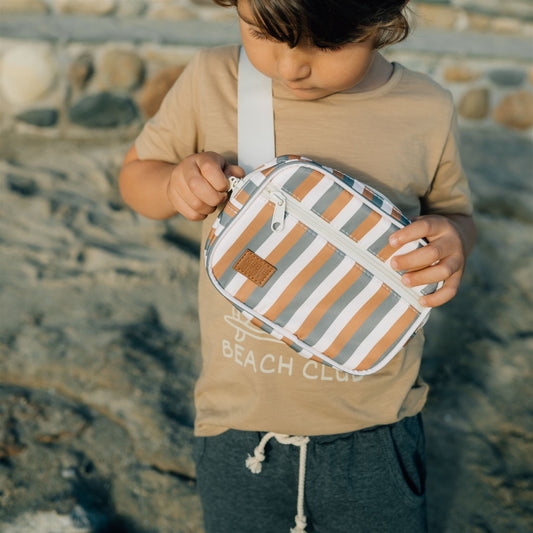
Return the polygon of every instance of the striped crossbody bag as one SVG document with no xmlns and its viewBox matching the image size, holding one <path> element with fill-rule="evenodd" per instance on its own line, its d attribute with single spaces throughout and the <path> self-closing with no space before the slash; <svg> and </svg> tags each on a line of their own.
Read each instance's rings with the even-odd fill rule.
<svg viewBox="0 0 533 533">
<path fill-rule="evenodd" d="M 205 247 L 206 268 L 211 282 L 253 324 L 284 342 L 301 355 L 352 374 L 362 375 L 376 372 L 392 359 L 427 320 L 430 310 L 417 303 L 420 296 L 436 291 L 438 284 L 408 288 L 401 283 L 401 275 L 390 267 L 390 258 L 426 245 L 424 240 L 409 243 L 399 249 L 393 249 L 388 243 L 389 235 L 410 223 L 408 219 L 383 195 L 351 177 L 302 157 L 282 155 L 248 173 L 241 181 L 233 177 L 231 198 L 212 226 Z M 274 153 L 274 134 L 270 80 L 255 71 L 242 51 L 239 66 L 239 164 L 247 170 Z M 265 126 L 266 134 L 258 142 L 258 122 Z M 253 116 L 253 134 L 245 122 L 249 116 Z M 248 98 L 243 90 L 252 95 L 262 94 L 261 99 Z"/>
</svg>

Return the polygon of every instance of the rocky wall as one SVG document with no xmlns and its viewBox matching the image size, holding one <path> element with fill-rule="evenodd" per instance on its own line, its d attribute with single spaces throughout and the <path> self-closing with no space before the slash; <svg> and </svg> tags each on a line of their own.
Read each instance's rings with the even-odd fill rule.
<svg viewBox="0 0 533 533">
<path fill-rule="evenodd" d="M 220 42 L 230 42 L 238 38 L 233 11 L 214 6 L 209 0 L 172 1 L 124 0 L 103 0 L 92 2 L 80 0 L 0 0 L 0 12 L 4 19 L 4 27 L 0 22 L 0 132 L 24 133 L 55 138 L 99 138 L 118 134 L 130 138 L 138 131 L 144 121 L 155 113 L 163 96 L 199 46 L 179 42 L 187 39 L 176 29 L 176 35 L 166 33 L 162 43 L 157 25 L 174 21 L 178 24 L 201 20 L 203 32 L 227 23 L 228 33 Z M 500 51 L 498 59 L 486 54 L 442 50 L 436 53 L 422 50 L 402 49 L 401 45 L 386 52 L 390 57 L 431 75 L 455 94 L 460 119 L 467 125 L 503 127 L 533 135 L 533 57 L 515 59 Z M 419 27 L 459 33 L 522 36 L 528 45 L 527 35 L 533 35 L 533 3 L 525 1 L 506 2 L 504 10 L 494 11 L 495 4 L 463 0 L 454 2 L 418 3 L 412 7 Z M 98 32 L 99 20 L 125 22 L 121 39 L 116 39 L 111 25 L 107 31 Z M 63 16 L 57 35 L 40 34 L 38 28 L 58 20 L 56 16 Z M 135 21 L 153 21 L 151 36 L 139 36 Z M 65 33 L 68 26 L 86 28 L 82 36 Z M 14 26 L 21 29 L 14 37 L 8 29 Z M 20 38 L 33 29 L 35 38 Z"/>
</svg>

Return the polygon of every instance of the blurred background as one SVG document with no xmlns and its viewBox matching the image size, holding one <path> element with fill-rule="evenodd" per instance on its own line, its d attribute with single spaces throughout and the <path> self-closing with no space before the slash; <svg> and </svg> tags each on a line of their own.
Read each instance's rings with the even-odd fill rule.
<svg viewBox="0 0 533 533">
<path fill-rule="evenodd" d="M 178 217 L 165 223 L 145 220 L 123 206 L 116 180 L 122 159 L 145 120 L 155 113 L 163 96 L 199 47 L 239 42 L 236 15 L 205 0 L 0 0 L 0 532 L 12 533 L 202 533 L 201 517 L 191 454 L 194 382 L 200 367 L 196 295 L 199 248 L 198 226 Z M 531 383 L 533 344 L 533 0 L 435 0 L 411 2 L 416 27 L 410 39 L 384 52 L 389 58 L 431 76 L 453 93 L 459 114 L 463 160 L 472 184 L 479 238 L 458 297 L 434 313 L 426 330 L 427 348 L 421 373 L 432 389 L 425 413 L 428 447 L 430 531 L 440 533 L 524 533 L 533 531 L 533 433 Z"/>
</svg>

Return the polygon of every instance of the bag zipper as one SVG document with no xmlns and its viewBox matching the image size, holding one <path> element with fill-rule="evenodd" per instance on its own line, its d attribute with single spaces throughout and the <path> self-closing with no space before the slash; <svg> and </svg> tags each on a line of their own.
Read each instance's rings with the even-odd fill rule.
<svg viewBox="0 0 533 533">
<path fill-rule="evenodd" d="M 325 238 L 346 255 L 352 258 L 366 270 L 379 273 L 378 277 L 404 298 L 413 307 L 421 314 L 427 309 L 422 307 L 415 296 L 401 284 L 395 274 L 391 273 L 382 262 L 347 236 L 332 229 L 330 225 L 319 216 L 301 206 L 299 202 L 275 186 L 269 186 L 260 193 L 267 199 L 274 203 L 274 211 L 271 222 L 272 231 L 282 231 L 284 227 L 284 221 L 285 213 L 292 214 L 308 227 Z"/>
</svg>

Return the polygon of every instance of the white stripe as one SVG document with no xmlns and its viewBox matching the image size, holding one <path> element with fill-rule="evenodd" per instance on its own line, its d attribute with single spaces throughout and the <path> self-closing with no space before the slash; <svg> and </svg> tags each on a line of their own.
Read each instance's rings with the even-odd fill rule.
<svg viewBox="0 0 533 533">
<path fill-rule="evenodd" d="M 301 204 L 309 208 L 311 208 L 327 191 L 334 184 L 328 179 L 321 179 L 306 195 L 302 200 Z"/>
<path fill-rule="evenodd" d="M 418 241 L 411 241 L 403 246 L 393 253 L 385 263 L 386 265 L 390 266 L 390 265 L 392 258 L 401 255 L 408 253 L 418 248 Z"/>
<path fill-rule="evenodd" d="M 253 209 L 248 208 L 245 212 L 241 211 L 240 215 L 239 224 L 235 224 L 227 230 L 223 240 L 219 241 L 213 252 L 213 255 L 211 264 L 216 265 L 218 261 L 222 258 L 227 251 L 239 237 L 242 233 L 244 228 L 247 228 L 252 221 L 267 203 L 267 200 L 259 197 L 253 205 L 254 205 Z"/>
<path fill-rule="evenodd" d="M 316 288 L 295 312 L 289 321 L 284 327 L 289 331 L 297 331 L 309 314 L 316 306 L 331 290 L 349 271 L 353 265 L 353 261 L 346 257 L 337 266 Z"/>
<path fill-rule="evenodd" d="M 276 187 L 282 188 L 285 184 L 301 167 L 298 165 L 294 165 L 284 168 L 277 173 L 272 180 L 272 182 Z"/>
<path fill-rule="evenodd" d="M 367 233 L 359 240 L 359 245 L 365 248 L 368 248 L 378 239 L 390 228 L 391 224 L 389 220 L 384 217 L 382 217 L 380 221 Z"/>
<path fill-rule="evenodd" d="M 358 347 L 351 357 L 344 363 L 345 368 L 355 369 L 374 347 L 390 330 L 409 307 L 409 305 L 405 300 L 400 300 L 383 318 L 375 327 L 372 331 Z"/>
<path fill-rule="evenodd" d="M 311 244 L 290 266 L 279 278 L 261 300 L 257 304 L 253 309 L 258 313 L 263 314 L 277 301 L 283 292 L 291 282 L 307 265 L 320 251 L 326 245 L 326 241 L 322 238 L 316 237 Z"/>
<path fill-rule="evenodd" d="M 324 352 L 335 340 L 356 312 L 369 300 L 375 295 L 382 285 L 382 283 L 378 278 L 373 278 L 372 280 L 346 308 L 339 314 L 337 318 L 330 326 L 319 341 L 313 345 L 318 352 Z"/>
<path fill-rule="evenodd" d="M 337 215 L 330 223 L 334 228 L 339 229 L 343 227 L 350 219 L 360 208 L 364 204 L 358 198 L 353 197 L 348 203 Z"/>
</svg>

